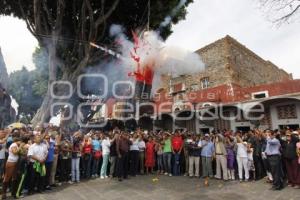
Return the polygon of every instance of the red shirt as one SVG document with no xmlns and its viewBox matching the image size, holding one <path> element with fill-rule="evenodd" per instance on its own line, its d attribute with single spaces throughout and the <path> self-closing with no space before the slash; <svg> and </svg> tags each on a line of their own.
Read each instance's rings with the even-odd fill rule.
<svg viewBox="0 0 300 200">
<path fill-rule="evenodd" d="M 174 136 L 172 140 L 172 146 L 174 151 L 179 151 L 181 148 L 183 144 L 183 140 L 181 136 Z"/>
<path fill-rule="evenodd" d="M 92 150 L 92 145 L 91 144 L 87 144 L 85 143 L 83 147 L 83 153 L 86 154 L 91 154 Z"/>
</svg>

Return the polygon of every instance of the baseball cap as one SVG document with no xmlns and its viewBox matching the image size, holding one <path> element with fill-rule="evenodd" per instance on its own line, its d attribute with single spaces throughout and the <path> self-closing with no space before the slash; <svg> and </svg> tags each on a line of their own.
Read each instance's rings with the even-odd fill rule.
<svg viewBox="0 0 300 200">
<path fill-rule="evenodd" d="M 293 131 L 292 134 L 295 135 L 299 135 L 299 132 L 297 131 Z"/>
</svg>

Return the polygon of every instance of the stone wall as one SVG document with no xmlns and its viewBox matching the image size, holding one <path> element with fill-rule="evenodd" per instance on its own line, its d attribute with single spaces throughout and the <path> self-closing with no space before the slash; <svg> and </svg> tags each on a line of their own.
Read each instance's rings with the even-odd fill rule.
<svg viewBox="0 0 300 200">
<path fill-rule="evenodd" d="M 209 83 L 210 81 L 209 87 L 213 87 L 231 82 L 231 72 L 228 67 L 228 60 L 227 49 L 226 45 L 223 41 L 222 39 L 221 39 L 195 52 L 200 55 L 200 56 L 202 60 L 205 64 L 205 69 L 204 71 L 197 74 L 189 77 L 188 82 L 189 85 L 196 84 L 200 84 L 200 81 L 202 78 L 209 77 Z"/>
<path fill-rule="evenodd" d="M 272 63 L 263 59 L 235 40 L 231 38 L 228 39 L 229 51 L 230 57 L 229 64 L 233 73 L 233 82 L 240 85 L 240 86 L 245 87 L 257 85 L 266 84 L 283 81 L 283 80 L 292 79 L 291 75 L 289 74 Z"/>
<path fill-rule="evenodd" d="M 226 84 L 233 83 L 237 84 L 243 87 L 247 87 L 251 86 L 283 81 L 283 80 L 292 79 L 292 76 L 269 61 L 265 61 L 253 52 L 237 41 L 229 36 L 227 36 L 196 51 L 201 57 L 202 61 L 205 63 L 205 70 L 195 75 L 189 75 L 173 78 L 170 83 L 170 76 L 165 75 L 162 79 L 163 80 L 160 88 L 164 88 L 170 91 L 170 85 L 174 85 L 180 83 L 184 83 L 187 91 L 191 90 L 191 87 L 197 85 L 200 90 L 201 88 L 201 79 L 208 77 L 209 79 L 209 87 L 214 87 Z"/>
<path fill-rule="evenodd" d="M 214 87 L 220 85 L 231 82 L 231 72 L 228 68 L 227 60 L 228 60 L 226 52 L 226 47 L 222 41 L 223 40 L 219 40 L 195 52 L 201 56 L 202 61 L 205 63 L 205 70 L 201 72 L 194 75 L 187 75 L 179 77 L 172 78 L 171 84 L 174 85 L 180 83 L 185 83 L 186 89 L 189 91 L 192 85 L 198 85 L 199 89 L 201 88 L 200 82 L 202 78 L 209 77 L 210 87 Z M 166 88 L 169 92 L 170 82 L 170 76 L 164 75 L 162 78 L 162 82 L 161 87 Z"/>
</svg>

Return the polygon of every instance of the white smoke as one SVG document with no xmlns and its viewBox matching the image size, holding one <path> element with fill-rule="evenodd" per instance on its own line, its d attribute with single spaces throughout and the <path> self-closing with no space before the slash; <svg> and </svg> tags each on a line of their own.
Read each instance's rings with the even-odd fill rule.
<svg viewBox="0 0 300 200">
<path fill-rule="evenodd" d="M 61 114 L 60 113 L 55 116 L 52 116 L 49 122 L 49 123 L 54 125 L 55 126 L 60 126 L 61 118 Z"/>
<path fill-rule="evenodd" d="M 112 25 L 111 26 L 109 32 L 110 37 L 113 37 L 121 34 L 122 32 L 123 34 L 123 27 L 119 25 L 114 24 Z"/>
<path fill-rule="evenodd" d="M 191 75 L 195 73 L 198 73 L 204 69 L 204 64 L 198 54 L 188 51 L 184 49 L 173 46 L 168 46 L 163 48 L 160 52 L 160 57 L 158 57 L 159 60 L 158 64 L 161 66 L 157 67 L 157 71 L 161 74 L 169 74 L 174 77 L 187 74 L 187 75 Z"/>
<path fill-rule="evenodd" d="M 132 71 L 136 70 L 137 63 L 132 57 L 132 53 L 133 53 L 140 58 L 141 67 L 148 65 L 148 67 L 151 67 L 155 73 L 155 76 L 159 76 L 163 74 L 168 75 L 176 76 L 185 75 L 189 75 L 200 72 L 204 69 L 205 66 L 198 54 L 175 46 L 167 46 L 161 38 L 160 38 L 158 33 L 154 31 L 143 32 L 139 38 L 139 43 L 137 46 L 135 53 L 133 50 L 135 46 L 132 41 L 128 40 L 125 35 L 120 31 L 117 35 L 117 39 L 121 45 L 120 49 L 122 56 L 122 64 L 127 68 L 131 69 Z M 116 25 L 114 25 L 111 32 L 116 33 L 116 29 L 117 30 L 121 31 L 122 29 Z"/>
</svg>

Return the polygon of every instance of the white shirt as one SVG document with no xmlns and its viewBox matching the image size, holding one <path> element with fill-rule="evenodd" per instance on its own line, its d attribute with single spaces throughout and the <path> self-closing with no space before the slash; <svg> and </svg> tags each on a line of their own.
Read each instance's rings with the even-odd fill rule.
<svg viewBox="0 0 300 200">
<path fill-rule="evenodd" d="M 139 151 L 144 151 L 146 147 L 145 143 L 142 139 L 141 141 L 139 141 L 138 145 Z"/>
<path fill-rule="evenodd" d="M 48 153 L 48 149 L 46 144 L 42 143 L 38 144 L 34 143 L 34 144 L 30 146 L 28 152 L 28 156 L 33 156 L 40 160 L 42 160 L 46 159 Z M 31 159 L 30 158 L 30 162 L 35 162 L 35 160 Z"/>
<path fill-rule="evenodd" d="M 248 156 L 247 151 L 247 147 L 242 143 L 237 143 L 237 156 L 240 157 L 247 158 Z"/>
<path fill-rule="evenodd" d="M 136 140 L 132 140 L 132 145 L 130 145 L 130 151 L 139 151 L 139 141 L 137 138 Z"/>
<path fill-rule="evenodd" d="M 110 145 L 111 147 L 110 139 L 106 138 L 107 139 L 102 140 L 101 147 L 102 145 L 102 154 L 105 155 L 109 154 L 110 152 Z"/>
<path fill-rule="evenodd" d="M 14 154 L 13 155 L 12 149 L 16 147 L 18 148 L 18 145 L 15 143 L 14 143 L 10 145 L 9 150 L 9 154 L 7 162 L 17 162 L 19 158 L 19 156 Z"/>
</svg>

